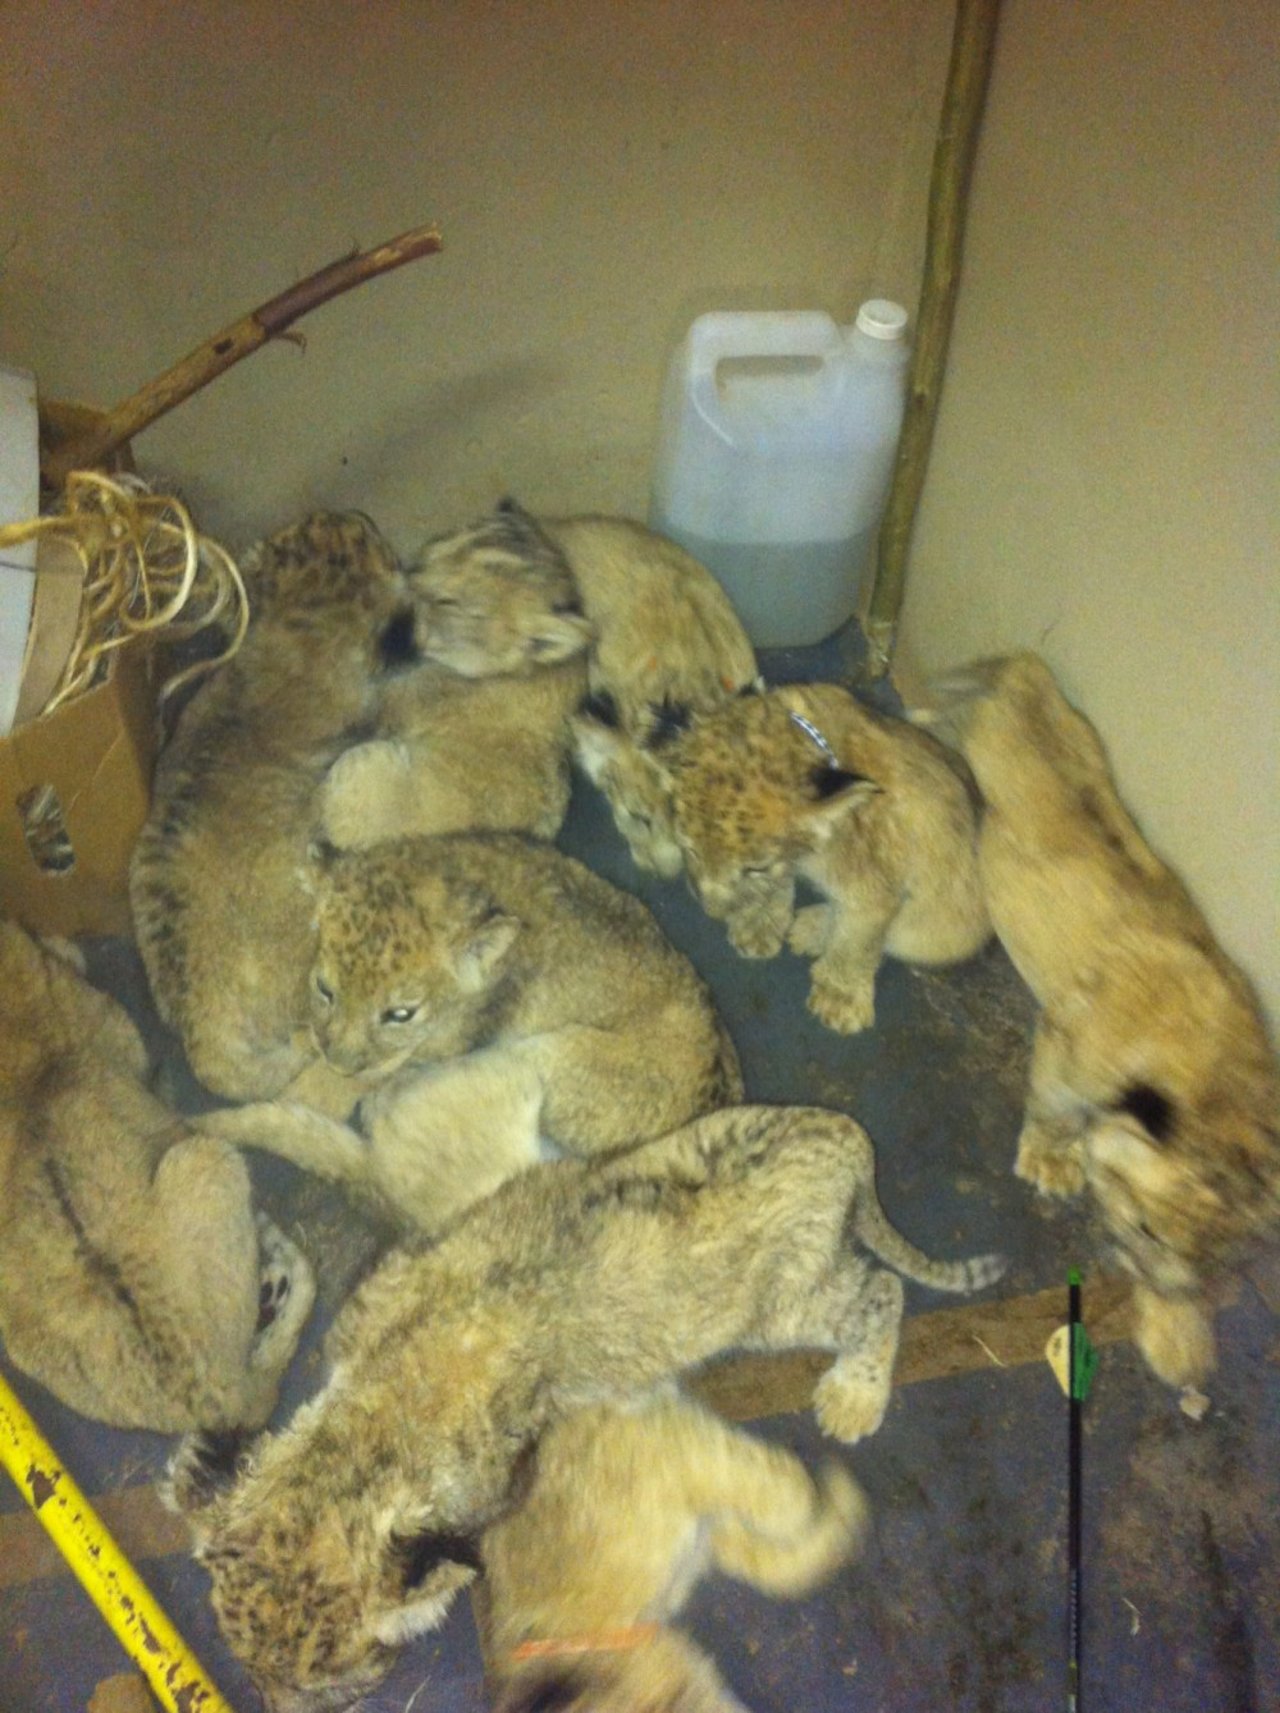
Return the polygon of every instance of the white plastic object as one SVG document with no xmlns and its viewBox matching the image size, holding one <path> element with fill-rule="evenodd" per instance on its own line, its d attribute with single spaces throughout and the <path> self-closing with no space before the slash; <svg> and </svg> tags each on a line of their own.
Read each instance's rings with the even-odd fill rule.
<svg viewBox="0 0 1280 1713">
<path fill-rule="evenodd" d="M 886 299 L 864 303 L 853 327 L 841 328 L 824 312 L 715 312 L 696 319 L 670 364 L 664 393 L 649 522 L 704 562 L 724 586 L 754 644 L 763 647 L 802 646 L 822 640 L 853 616 L 862 577 L 873 553 L 904 411 L 907 367 L 906 310 Z"/>
<path fill-rule="evenodd" d="M 39 501 L 37 392 L 35 377 L 27 371 L 0 366 L 0 525 L 25 521 L 37 515 Z M 34 597 L 36 545 L 35 540 L 0 549 L 0 737 L 10 732 L 17 704 Z"/>
</svg>

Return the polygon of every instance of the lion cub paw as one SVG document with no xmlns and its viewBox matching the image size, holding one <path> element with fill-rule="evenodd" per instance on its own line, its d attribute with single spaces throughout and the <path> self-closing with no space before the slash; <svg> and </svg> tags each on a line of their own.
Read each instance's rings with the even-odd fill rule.
<svg viewBox="0 0 1280 1713">
<path fill-rule="evenodd" d="M 728 937 L 735 950 L 744 957 L 752 959 L 771 959 L 781 952 L 786 941 L 786 929 L 775 920 L 762 913 L 736 916 L 727 923 Z"/>
<path fill-rule="evenodd" d="M 802 956 L 817 957 L 825 949 L 830 932 L 832 910 L 829 904 L 813 904 L 801 908 L 796 914 L 791 925 L 787 943 L 792 951 Z"/>
<path fill-rule="evenodd" d="M 1078 1141 L 1065 1145 L 1046 1136 L 1039 1126 L 1029 1121 L 1021 1132 L 1015 1164 L 1015 1174 L 1046 1196 L 1065 1198 L 1077 1195 L 1084 1189 L 1085 1177 L 1082 1146 Z"/>
<path fill-rule="evenodd" d="M 257 1333 L 260 1337 L 290 1306 L 290 1319 L 304 1320 L 314 1300 L 314 1282 L 310 1267 L 304 1255 L 262 1211 L 255 1214 L 259 1246 L 259 1305 Z"/>
<path fill-rule="evenodd" d="M 855 989 L 834 985 L 815 976 L 812 981 L 807 1003 L 809 1011 L 828 1028 L 843 1034 L 855 1034 L 871 1027 L 874 1023 L 874 979 L 863 987 Z"/>
<path fill-rule="evenodd" d="M 813 1406 L 816 1419 L 823 1433 L 844 1443 L 852 1444 L 875 1433 L 881 1425 L 889 1402 L 889 1389 L 886 1385 L 864 1379 L 857 1381 L 839 1372 L 839 1364 L 818 1381 L 813 1394 Z"/>
</svg>

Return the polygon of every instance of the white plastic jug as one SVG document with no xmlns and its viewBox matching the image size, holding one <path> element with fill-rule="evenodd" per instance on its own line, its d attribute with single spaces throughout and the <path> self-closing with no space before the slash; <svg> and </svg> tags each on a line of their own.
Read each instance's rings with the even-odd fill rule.
<svg viewBox="0 0 1280 1713">
<path fill-rule="evenodd" d="M 855 613 L 863 571 L 872 557 L 904 411 L 907 368 L 906 310 L 879 298 L 862 304 L 854 327 L 841 328 L 824 312 L 718 312 L 697 318 L 671 363 L 664 395 L 650 516 L 651 526 L 672 537 L 711 569 L 725 588 L 754 644 L 764 647 L 807 645 L 827 637 Z"/>
</svg>

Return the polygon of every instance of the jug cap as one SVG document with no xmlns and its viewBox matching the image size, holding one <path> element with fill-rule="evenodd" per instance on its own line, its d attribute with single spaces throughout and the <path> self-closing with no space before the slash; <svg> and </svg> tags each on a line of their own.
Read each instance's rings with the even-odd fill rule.
<svg viewBox="0 0 1280 1713">
<path fill-rule="evenodd" d="M 883 299 L 871 299 L 863 303 L 858 310 L 855 325 L 860 332 L 882 341 L 895 341 L 903 337 L 908 321 L 908 311 L 898 303 Z"/>
</svg>

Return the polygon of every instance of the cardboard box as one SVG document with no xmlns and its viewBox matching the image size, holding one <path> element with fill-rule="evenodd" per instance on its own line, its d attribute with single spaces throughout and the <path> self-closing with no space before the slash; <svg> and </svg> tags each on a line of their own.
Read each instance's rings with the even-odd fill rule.
<svg viewBox="0 0 1280 1713">
<path fill-rule="evenodd" d="M 148 812 L 157 734 L 150 651 L 145 639 L 135 639 L 115 652 L 109 679 L 48 715 L 17 727 L 0 742 L 0 910 L 36 932 L 67 935 L 131 933 L 126 877 L 132 848 Z"/>
</svg>

